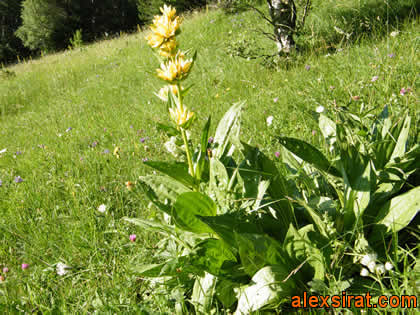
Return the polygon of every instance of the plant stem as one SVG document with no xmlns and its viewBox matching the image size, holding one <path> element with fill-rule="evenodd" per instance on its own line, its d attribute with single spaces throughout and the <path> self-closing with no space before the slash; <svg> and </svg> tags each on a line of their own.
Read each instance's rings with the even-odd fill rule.
<svg viewBox="0 0 420 315">
<path fill-rule="evenodd" d="M 191 176 L 194 177 L 194 170 L 192 161 L 191 154 L 187 139 L 185 130 L 182 128 L 180 128 L 181 130 L 182 137 L 185 145 L 187 157 L 189 167 L 189 171 Z"/>
</svg>

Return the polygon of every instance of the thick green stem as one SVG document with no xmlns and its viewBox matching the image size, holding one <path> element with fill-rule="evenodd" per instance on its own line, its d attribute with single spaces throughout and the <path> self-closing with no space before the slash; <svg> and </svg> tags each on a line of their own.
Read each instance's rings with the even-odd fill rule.
<svg viewBox="0 0 420 315">
<path fill-rule="evenodd" d="M 181 130 L 182 137 L 184 142 L 186 151 L 189 168 L 189 172 L 192 177 L 194 177 L 194 168 L 193 166 L 191 154 L 187 138 L 185 130 L 182 128 L 180 128 Z"/>
</svg>

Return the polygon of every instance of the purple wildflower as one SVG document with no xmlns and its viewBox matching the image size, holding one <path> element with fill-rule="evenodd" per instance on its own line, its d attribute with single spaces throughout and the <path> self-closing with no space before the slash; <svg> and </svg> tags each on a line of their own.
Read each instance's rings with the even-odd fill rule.
<svg viewBox="0 0 420 315">
<path fill-rule="evenodd" d="M 133 129 L 133 125 L 130 125 L 130 129 Z"/>
<path fill-rule="evenodd" d="M 21 155 L 24 153 L 22 151 L 18 151 L 14 154 L 17 156 L 17 155 Z"/>
<path fill-rule="evenodd" d="M 277 101 L 278 103 L 279 98 L 277 97 L 272 100 L 276 103 Z"/>
<path fill-rule="evenodd" d="M 16 182 L 14 183 L 19 183 L 23 182 L 23 180 L 20 176 L 16 176 L 18 177 L 15 177 L 14 181 Z"/>
<path fill-rule="evenodd" d="M 90 146 L 93 148 L 97 146 L 98 142 L 96 141 L 92 142 L 92 144 Z"/>
<path fill-rule="evenodd" d="M 103 152 L 103 154 L 107 154 L 110 153 L 109 149 L 105 149 Z"/>
<path fill-rule="evenodd" d="M 2 185 L 2 180 L 0 178 L 0 188 Z"/>
<path fill-rule="evenodd" d="M 281 157 L 280 156 L 280 152 L 276 151 L 278 152 L 275 152 L 276 159 L 277 158 Z"/>
<path fill-rule="evenodd" d="M 147 157 L 145 158 L 142 159 L 143 162 L 147 162 L 149 160 Z"/>
<path fill-rule="evenodd" d="M 377 76 L 373 76 L 371 80 L 371 82 L 374 82 L 378 80 L 380 78 Z"/>
<path fill-rule="evenodd" d="M 308 72 L 311 68 L 311 66 L 309 65 L 305 65 L 305 68 Z"/>
<path fill-rule="evenodd" d="M 141 139 L 140 137 L 140 142 L 143 143 L 147 140 L 143 137 Z"/>
<path fill-rule="evenodd" d="M 394 58 L 395 56 L 395 54 L 393 53 L 389 54 L 388 55 L 389 58 Z"/>
<path fill-rule="evenodd" d="M 208 142 L 210 144 L 212 144 L 214 142 L 214 138 L 213 137 L 209 137 Z"/>
<path fill-rule="evenodd" d="M 70 132 L 72 129 L 72 127 L 68 127 L 66 130 L 66 132 Z"/>
<path fill-rule="evenodd" d="M 404 96 L 405 94 L 410 92 L 411 90 L 411 88 L 407 87 L 409 88 L 403 88 L 405 87 L 401 88 L 400 93 L 400 95 Z"/>
<path fill-rule="evenodd" d="M 5 266 L 2 270 L 4 274 L 8 273 L 9 271 L 10 270 L 6 267 Z"/>
<path fill-rule="evenodd" d="M 29 264 L 23 263 L 21 266 L 22 270 L 24 270 L 28 268 L 29 268 Z"/>
<path fill-rule="evenodd" d="M 136 240 L 136 234 L 132 234 L 129 236 L 129 240 L 132 242 L 135 242 Z"/>
<path fill-rule="evenodd" d="M 315 136 L 316 135 L 316 131 L 314 130 L 312 130 L 312 136 Z"/>
</svg>

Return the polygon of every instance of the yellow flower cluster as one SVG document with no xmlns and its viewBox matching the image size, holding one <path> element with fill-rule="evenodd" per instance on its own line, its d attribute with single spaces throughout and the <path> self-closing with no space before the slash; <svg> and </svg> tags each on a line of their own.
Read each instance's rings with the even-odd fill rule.
<svg viewBox="0 0 420 315">
<path fill-rule="evenodd" d="M 177 99 L 176 104 L 169 108 L 169 113 L 171 118 L 178 128 L 187 129 L 192 121 L 194 113 L 189 111 L 183 104 L 182 100 L 183 96 L 182 89 L 180 82 L 187 77 L 191 69 L 193 62 L 192 58 L 186 58 L 185 54 L 177 50 L 178 44 L 175 37 L 180 26 L 181 22 L 181 18 L 176 15 L 176 10 L 170 6 L 165 6 L 160 9 L 163 15 L 154 17 L 153 24 L 151 27 L 152 33 L 146 37 L 149 45 L 153 48 L 159 49 L 159 54 L 165 59 L 157 70 L 157 76 L 161 79 L 168 82 L 170 84 L 160 89 L 156 95 L 163 101 L 169 101 L 169 92 Z"/>
<path fill-rule="evenodd" d="M 179 105 L 178 106 L 170 108 L 169 109 L 170 116 L 171 118 L 175 123 L 178 127 L 182 127 L 187 130 L 189 126 L 188 122 L 191 122 L 193 117 L 194 117 L 194 113 L 189 111 L 185 106 Z"/>
<path fill-rule="evenodd" d="M 157 68 L 157 73 L 158 77 L 166 81 L 171 82 L 184 79 L 187 76 L 193 62 L 193 59 L 185 59 L 184 54 L 178 53 L 174 58 L 170 58 L 166 63 L 162 63 L 159 70 Z"/>
<path fill-rule="evenodd" d="M 177 11 L 169 6 L 164 5 L 164 7 L 160 9 L 163 15 L 154 17 L 153 24 L 151 27 L 152 33 L 146 37 L 149 45 L 153 48 L 159 48 L 159 52 L 161 56 L 165 57 L 172 56 L 176 50 L 177 44 L 175 37 L 176 32 L 179 28 L 181 23 L 181 18 L 175 15 Z"/>
</svg>

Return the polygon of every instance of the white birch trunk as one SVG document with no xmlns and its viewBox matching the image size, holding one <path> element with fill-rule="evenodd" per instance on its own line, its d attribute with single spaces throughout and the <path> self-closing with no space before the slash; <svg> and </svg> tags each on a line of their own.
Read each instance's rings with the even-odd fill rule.
<svg viewBox="0 0 420 315">
<path fill-rule="evenodd" d="M 296 24 L 296 8 L 293 0 L 267 0 L 268 5 L 271 18 L 274 29 L 274 34 L 279 54 L 285 53 L 289 53 L 295 44 L 293 38 L 293 34 L 295 30 Z"/>
</svg>

